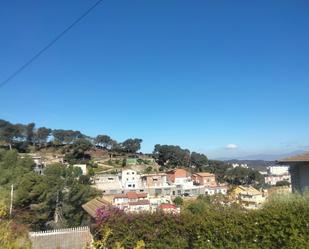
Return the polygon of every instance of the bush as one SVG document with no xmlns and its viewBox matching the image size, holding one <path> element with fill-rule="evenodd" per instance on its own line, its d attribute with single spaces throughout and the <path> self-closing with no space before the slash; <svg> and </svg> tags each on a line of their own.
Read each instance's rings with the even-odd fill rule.
<svg viewBox="0 0 309 249">
<path fill-rule="evenodd" d="M 216 204 L 214 205 L 203 200 L 199 200 L 189 204 L 187 208 L 179 215 L 164 214 L 160 212 L 154 213 L 127 214 L 123 213 L 121 215 L 105 217 L 104 222 L 98 223 L 98 230 L 109 229 L 112 231 L 110 236 L 106 242 L 106 248 L 111 248 L 118 242 L 126 248 L 133 248 L 139 240 L 145 241 L 145 248 L 181 248 L 186 249 L 215 248 L 221 249 L 230 248 L 268 248 L 272 249 L 281 248 L 291 249 L 298 248 L 309 248 L 309 198 L 305 196 L 292 195 L 288 198 L 276 198 L 265 205 L 262 209 L 251 211 L 244 210 L 236 207 L 229 207 Z M 95 239 L 100 240 L 100 235 Z"/>
</svg>

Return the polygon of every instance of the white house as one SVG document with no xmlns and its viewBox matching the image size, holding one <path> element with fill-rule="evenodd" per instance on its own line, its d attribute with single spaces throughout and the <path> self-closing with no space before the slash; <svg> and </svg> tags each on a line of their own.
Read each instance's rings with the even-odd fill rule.
<svg viewBox="0 0 309 249">
<path fill-rule="evenodd" d="M 290 174 L 286 173 L 287 174 L 275 175 L 271 175 L 265 176 L 265 183 L 266 183 L 273 186 L 274 184 L 275 186 L 277 182 L 284 181 L 291 182 L 291 178 Z"/>
<path fill-rule="evenodd" d="M 119 177 L 118 175 L 106 174 L 96 174 L 93 179 L 95 187 L 100 190 L 103 191 L 103 194 L 118 194 L 122 193 L 122 185 L 119 179 Z"/>
<path fill-rule="evenodd" d="M 224 184 L 220 185 L 221 184 L 218 184 L 214 186 L 206 186 L 205 189 L 205 193 L 206 195 L 210 195 L 219 194 L 226 195 L 228 190 L 228 186 Z"/>
<path fill-rule="evenodd" d="M 248 165 L 244 163 L 233 163 L 231 164 L 233 168 L 239 167 L 244 168 L 248 168 Z"/>
<path fill-rule="evenodd" d="M 114 196 L 112 205 L 120 208 L 127 212 L 135 212 L 146 211 L 150 211 L 150 202 L 147 197 L 147 193 L 143 193 L 127 192 L 129 193 L 116 195 Z"/>
<path fill-rule="evenodd" d="M 273 175 L 279 175 L 288 174 L 289 172 L 289 166 L 283 165 L 273 165 L 275 166 L 271 166 L 267 167 L 268 173 L 268 174 Z"/>
<path fill-rule="evenodd" d="M 134 189 L 139 188 L 140 182 L 140 175 L 137 174 L 137 172 L 131 169 L 126 169 L 122 171 L 121 178 L 122 187 L 125 189 Z"/>
</svg>

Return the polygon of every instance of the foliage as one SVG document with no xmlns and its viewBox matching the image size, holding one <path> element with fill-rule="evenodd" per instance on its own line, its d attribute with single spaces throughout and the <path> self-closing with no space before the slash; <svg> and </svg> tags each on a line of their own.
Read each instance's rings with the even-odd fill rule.
<svg viewBox="0 0 309 249">
<path fill-rule="evenodd" d="M 276 182 L 276 186 L 290 186 L 290 182 L 285 180 L 280 181 Z"/>
<path fill-rule="evenodd" d="M 177 196 L 173 201 L 174 204 L 178 206 L 184 205 L 183 204 L 183 199 L 179 196 Z"/>
<path fill-rule="evenodd" d="M 48 128 L 44 127 L 39 127 L 41 128 L 38 128 L 34 136 L 35 136 L 35 140 L 39 145 L 41 148 L 42 144 L 46 144 L 47 142 L 48 137 L 51 135 L 52 130 Z"/>
<path fill-rule="evenodd" d="M 250 168 L 249 168 L 235 167 L 237 168 L 232 168 L 227 171 L 224 180 L 231 184 L 238 185 L 260 185 L 264 183 L 264 177 L 257 171 Z"/>
<path fill-rule="evenodd" d="M 206 155 L 200 153 L 194 152 L 191 153 L 191 159 L 190 157 L 192 164 L 192 165 L 196 166 L 199 170 L 204 166 L 207 166 L 208 164 L 208 159 Z"/>
<path fill-rule="evenodd" d="M 164 145 L 156 144 L 153 153 L 159 165 L 163 166 L 167 168 L 173 168 L 179 166 L 189 166 L 190 158 L 190 151 L 186 149 L 182 149 L 181 147 L 172 145 Z"/>
<path fill-rule="evenodd" d="M 88 220 L 80 206 L 101 193 L 90 186 L 86 176 L 79 180 L 78 177 L 80 174 L 80 168 L 67 167 L 60 164 L 49 165 L 44 171 L 44 175 L 39 175 L 33 172 L 33 161 L 29 158 L 20 158 L 15 150 L 10 151 L 0 151 L 0 182 L 1 186 L 0 191 L 1 197 L 7 198 L 12 184 L 14 184 L 14 194 L 13 217 L 16 221 L 27 224 L 31 224 L 31 227 L 37 230 L 46 229 L 54 218 L 58 199 L 59 210 L 64 220 L 63 224 L 71 226 L 78 226 Z"/>
<path fill-rule="evenodd" d="M 78 138 L 80 139 L 76 139 L 70 147 L 71 147 L 71 152 L 66 154 L 65 158 L 68 162 L 73 164 L 75 163 L 79 163 L 88 161 L 90 159 L 89 156 L 84 155 L 86 154 L 84 153 L 92 148 L 92 143 L 88 140 L 84 138 Z"/>
<path fill-rule="evenodd" d="M 106 149 L 111 149 L 115 143 L 118 143 L 112 139 L 107 135 L 98 135 L 95 139 L 95 143 L 96 145 Z"/>
<path fill-rule="evenodd" d="M 24 234 L 21 234 L 13 230 L 12 225 L 12 223 L 7 221 L 1 221 L 1 218 L 0 220 L 0 248 L 7 249 L 29 249 L 31 248 L 30 243 Z"/>
<path fill-rule="evenodd" d="M 163 145 L 157 144 L 154 148 L 153 154 L 157 162 L 163 169 L 166 168 L 173 168 L 181 166 L 183 167 L 187 167 L 192 166 L 190 167 L 196 168 L 196 171 L 202 171 L 203 167 L 207 167 L 208 165 L 208 159 L 206 155 L 199 153 L 195 152 L 189 153 L 191 152 L 187 149 L 182 149 L 181 147 L 172 145 Z"/>
<path fill-rule="evenodd" d="M 216 248 L 220 249 L 231 248 L 239 249 L 252 248 L 268 248 L 272 249 L 281 248 L 291 249 L 298 248 L 308 248 L 309 244 L 309 236 L 308 232 L 309 222 L 309 196 L 304 196 L 292 195 L 288 198 L 277 198 L 269 202 L 261 209 L 252 211 L 248 211 L 235 207 L 230 207 L 217 204 L 212 204 L 206 199 L 201 198 L 195 202 L 191 202 L 180 215 L 167 215 L 160 212 L 156 213 L 150 213 L 110 215 L 98 224 L 97 231 L 103 231 L 109 228 L 112 232 L 106 240 L 106 248 L 113 248 L 116 242 L 120 243 L 124 248 L 134 248 L 137 241 L 143 240 L 145 244 L 145 248 L 172 248 L 185 249 Z M 102 235 L 98 235 L 95 241 L 100 241 Z"/>
<path fill-rule="evenodd" d="M 7 217 L 8 213 L 7 205 L 5 204 L 3 200 L 0 199 L 0 222 L 3 218 L 4 219 Z"/>
<path fill-rule="evenodd" d="M 123 142 L 120 144 L 121 148 L 122 151 L 128 153 L 135 153 L 140 150 L 142 141 L 142 139 L 134 138 L 136 139 L 128 139 Z"/>
<path fill-rule="evenodd" d="M 53 129 L 52 134 L 56 143 L 63 144 L 68 144 L 72 143 L 76 140 L 83 137 L 83 136 L 80 131 L 67 130 L 57 129 L 59 130 L 54 130 Z"/>
</svg>

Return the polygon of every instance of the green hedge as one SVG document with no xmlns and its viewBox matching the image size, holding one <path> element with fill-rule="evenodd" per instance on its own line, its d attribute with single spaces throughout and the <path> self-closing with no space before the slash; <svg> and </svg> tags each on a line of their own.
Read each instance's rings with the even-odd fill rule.
<svg viewBox="0 0 309 249">
<path fill-rule="evenodd" d="M 239 249 L 243 248 L 250 249 L 256 248 L 279 249 L 277 248 L 305 249 L 309 248 L 309 200 L 308 196 L 290 195 L 292 196 L 281 198 L 277 198 L 269 202 L 261 209 L 253 211 L 248 211 L 242 210 L 236 207 L 226 207 L 206 203 L 202 213 L 193 213 L 189 210 L 185 210 L 179 215 L 169 215 L 161 213 L 123 214 L 111 215 L 99 224 L 97 228 L 99 230 L 97 240 L 103 239 L 101 231 L 108 229 L 112 231 L 106 241 L 106 248 L 112 248 L 118 241 L 126 248 L 134 248 L 137 241 L 142 240 L 145 242 L 146 248 L 157 249 L 165 249 L 182 248 L 186 249 L 209 248 L 235 248 Z"/>
</svg>

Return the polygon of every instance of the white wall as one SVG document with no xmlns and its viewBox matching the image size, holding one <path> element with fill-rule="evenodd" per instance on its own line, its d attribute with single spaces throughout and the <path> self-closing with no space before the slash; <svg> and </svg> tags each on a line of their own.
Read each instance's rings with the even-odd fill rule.
<svg viewBox="0 0 309 249">
<path fill-rule="evenodd" d="M 135 189 L 139 187 L 140 177 L 137 173 L 136 171 L 128 169 L 129 170 L 123 170 L 122 173 L 122 177 L 121 181 L 122 183 L 122 187 L 126 189 Z"/>
<path fill-rule="evenodd" d="M 284 174 L 289 173 L 289 166 L 281 165 L 276 165 L 274 166 L 270 166 L 266 169 L 268 169 L 268 173 L 272 175 L 280 175 Z"/>
</svg>

